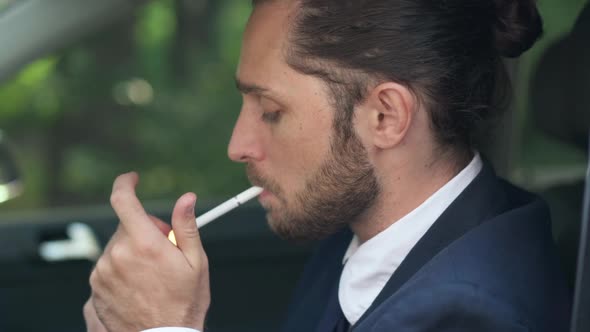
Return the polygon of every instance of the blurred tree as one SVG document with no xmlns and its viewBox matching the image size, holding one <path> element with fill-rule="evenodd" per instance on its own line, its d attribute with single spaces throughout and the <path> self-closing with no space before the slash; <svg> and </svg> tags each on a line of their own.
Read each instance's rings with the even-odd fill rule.
<svg viewBox="0 0 590 332">
<path fill-rule="evenodd" d="M 183 192 L 194 191 L 204 197 L 212 198 L 230 195 L 248 185 L 242 167 L 227 160 L 226 148 L 240 105 L 240 97 L 234 87 L 234 72 L 239 53 L 240 35 L 250 10 L 248 2 L 241 0 L 210 1 L 202 0 L 156 0 L 148 3 L 134 16 L 126 18 L 98 34 L 69 47 L 58 54 L 31 64 L 12 81 L 0 87 L 0 124 L 17 148 L 17 156 L 25 177 L 25 193 L 23 197 L 0 206 L 0 210 L 86 204 L 107 204 L 113 178 L 120 173 L 132 170 L 138 170 L 143 178 L 138 193 L 145 199 L 174 199 Z"/>
<path fill-rule="evenodd" d="M 229 161 L 226 156 L 226 148 L 240 105 L 240 97 L 234 87 L 234 74 L 240 48 L 241 33 L 250 10 L 249 0 L 154 0 L 147 3 L 133 16 L 127 17 L 96 35 L 81 41 L 54 55 L 31 64 L 11 81 L 0 86 L 0 127 L 11 141 L 25 178 L 25 194 L 19 198 L 0 205 L 0 211 L 5 210 L 86 204 L 107 204 L 113 178 L 120 173 L 132 170 L 138 170 L 143 178 L 138 191 L 144 199 L 173 199 L 185 191 L 194 191 L 204 198 L 215 198 L 232 194 L 248 185 L 242 167 Z M 569 29 L 574 17 L 586 0 L 541 0 L 539 4 L 546 23 L 546 35 L 535 48 L 522 59 L 517 83 L 517 106 L 521 127 L 526 128 L 526 92 L 530 71 L 546 45 Z"/>
</svg>

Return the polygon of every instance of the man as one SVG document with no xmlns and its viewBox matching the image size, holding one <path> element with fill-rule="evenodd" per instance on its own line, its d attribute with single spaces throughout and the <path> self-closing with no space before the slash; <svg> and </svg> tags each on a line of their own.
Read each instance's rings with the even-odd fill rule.
<svg viewBox="0 0 590 332">
<path fill-rule="evenodd" d="M 325 239 L 308 265 L 296 292 L 283 331 L 566 331 L 569 317 L 569 298 L 554 255 L 546 206 L 537 198 L 498 179 L 474 149 L 472 139 L 479 122 L 494 112 L 494 86 L 500 82 L 500 56 L 517 56 L 532 45 L 541 32 L 541 22 L 533 1 L 477 1 L 380 0 L 370 1 L 258 0 L 246 29 L 236 82 L 244 102 L 228 149 L 231 160 L 245 163 L 251 183 L 265 188 L 259 199 L 266 211 L 269 225 L 280 236 L 295 241 Z M 179 247 L 166 241 L 167 225 L 145 213 L 134 192 L 138 176 L 132 173 L 120 176 L 114 183 L 111 201 L 121 224 L 91 276 L 92 296 L 84 309 L 90 330 L 137 331 L 155 328 L 159 331 L 202 331 L 210 300 L 207 261 L 194 221 L 195 194 L 186 194 L 178 200 L 171 219 Z"/>
</svg>

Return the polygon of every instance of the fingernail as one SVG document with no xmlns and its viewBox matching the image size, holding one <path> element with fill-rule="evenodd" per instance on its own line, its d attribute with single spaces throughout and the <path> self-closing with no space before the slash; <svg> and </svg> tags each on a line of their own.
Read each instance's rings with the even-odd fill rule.
<svg viewBox="0 0 590 332">
<path fill-rule="evenodd" d="M 193 201 L 193 202 L 188 208 L 187 206 L 186 213 L 189 215 L 194 216 L 195 212 L 194 211 L 195 207 L 195 203 L 197 202 Z"/>
</svg>

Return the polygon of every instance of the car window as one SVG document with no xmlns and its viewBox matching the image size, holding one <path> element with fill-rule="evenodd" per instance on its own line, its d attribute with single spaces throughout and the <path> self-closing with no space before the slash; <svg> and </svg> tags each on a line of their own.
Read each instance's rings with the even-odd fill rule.
<svg viewBox="0 0 590 332">
<path fill-rule="evenodd" d="M 24 186 L 23 194 L 0 205 L 0 211 L 16 211 L 42 208 L 98 204 L 107 204 L 113 179 L 121 173 L 136 169 L 141 175 L 140 196 L 147 200 L 172 199 L 187 191 L 195 191 L 205 200 L 228 196 L 246 188 L 248 184 L 242 167 L 229 161 L 226 152 L 233 124 L 239 112 L 241 98 L 234 86 L 234 73 L 239 53 L 241 34 L 250 10 L 249 2 L 240 0 L 207 2 L 158 0 L 150 2 L 138 8 L 135 14 L 122 18 L 98 32 L 30 64 L 0 86 L 0 128 L 4 134 L 3 144 L 9 149 L 20 172 Z"/>
<path fill-rule="evenodd" d="M 229 161 L 226 148 L 241 105 L 241 98 L 235 87 L 234 77 L 239 55 L 241 35 L 250 11 L 250 0 L 174 0 L 126 1 L 108 0 L 112 3 L 140 3 L 133 13 L 124 13 L 92 34 L 76 35 L 76 26 L 66 27 L 67 40 L 56 50 L 40 42 L 30 57 L 42 54 L 22 68 L 7 63 L 0 73 L 16 73 L 0 84 L 0 224 L 3 228 L 2 256 L 3 289 L 15 298 L 4 296 L 15 321 L 37 323 L 51 330 L 67 331 L 45 322 L 52 321 L 83 326 L 81 307 L 89 291 L 87 280 L 93 257 L 80 262 L 66 259 L 63 265 L 44 263 L 37 251 L 39 243 L 67 240 L 69 226 L 90 225 L 103 246 L 119 222 L 108 206 L 112 183 L 118 174 L 132 170 L 140 172 L 139 198 L 149 206 L 157 206 L 162 218 L 172 207 L 172 202 L 184 192 L 193 191 L 199 195 L 198 209 L 203 203 L 220 201 L 249 187 L 243 166 Z M 542 195 L 551 207 L 555 240 L 569 280 L 574 282 L 583 183 L 588 157 L 586 150 L 540 127 L 538 115 L 547 103 L 536 101 L 535 82 L 552 82 L 539 76 L 549 50 L 570 33 L 577 16 L 588 0 L 537 0 L 545 25 L 545 33 L 539 42 L 519 60 L 507 62 L 513 82 L 513 104 L 493 132 L 484 152 L 495 163 L 498 173 L 519 185 Z M 210 242 L 207 251 L 216 266 L 212 271 L 220 307 L 213 310 L 212 324 L 226 323 L 257 331 L 276 330 L 282 310 L 306 256 L 272 237 L 263 222 L 263 211 L 243 209 L 232 221 L 214 225 L 204 234 Z M 28 4 L 34 1 L 0 0 L 0 33 L 9 38 L 18 38 L 18 29 L 2 29 L 2 15 L 20 3 Z M 42 315 L 30 321 L 31 303 L 19 299 L 36 296 Z M 259 290 L 256 296 L 242 296 L 249 303 L 244 306 L 234 299 L 238 291 Z M 251 288 L 235 282 L 235 275 L 245 275 Z M 52 20 L 38 11 L 36 17 L 44 17 L 42 25 Z M 549 107 L 549 111 L 565 114 L 563 109 Z M 66 1 L 60 1 L 62 8 L 74 8 Z M 32 218 L 22 216 L 31 211 L 37 212 Z M 224 331 L 236 331 L 238 327 L 232 326 Z M 584 304 L 579 312 L 588 312 Z"/>
<path fill-rule="evenodd" d="M 538 2 L 544 21 L 544 34 L 531 50 L 526 53 L 518 63 L 518 72 L 513 79 L 515 88 L 514 98 L 515 135 L 514 140 L 515 146 L 512 150 L 512 164 L 509 177 L 515 182 L 533 191 L 541 191 L 564 182 L 579 181 L 584 178 L 587 158 L 585 149 L 573 146 L 549 134 L 538 126 L 538 122 L 534 119 L 539 112 L 539 105 L 535 103 L 534 79 L 538 78 L 535 74 L 540 70 L 539 65 L 549 48 L 569 34 L 580 12 L 587 2 L 586 0 L 577 0 L 561 1 L 543 0 Z"/>
<path fill-rule="evenodd" d="M 140 196 L 148 200 L 171 200 L 186 191 L 195 191 L 203 198 L 215 199 L 233 194 L 248 186 L 243 167 L 228 161 L 226 148 L 241 102 L 233 82 L 240 46 L 241 33 L 250 10 L 249 2 L 241 0 L 207 1 L 154 0 L 140 7 L 134 15 L 128 15 L 96 33 L 30 64 L 8 81 L 0 84 L 0 129 L 5 134 L 3 144 L 9 148 L 21 175 L 24 187 L 23 194 L 0 205 L 0 212 L 53 207 L 106 204 L 113 180 L 117 174 L 136 169 L 141 175 Z M 540 0 L 539 5 L 545 21 L 545 36 L 513 67 L 514 103 L 508 118 L 508 126 L 495 136 L 505 136 L 507 141 L 493 144 L 491 160 L 499 161 L 500 174 L 529 189 L 540 192 L 563 182 L 583 179 L 586 159 L 584 151 L 563 143 L 537 129 L 531 115 L 535 112 L 530 101 L 531 80 L 541 57 L 549 46 L 569 31 L 585 0 Z M 5 0 L 0 2 L 3 9 L 15 1 Z"/>
<path fill-rule="evenodd" d="M 14 0 L 0 0 L 0 13 L 1 13 L 8 8 L 8 7 L 18 1 Z"/>
</svg>

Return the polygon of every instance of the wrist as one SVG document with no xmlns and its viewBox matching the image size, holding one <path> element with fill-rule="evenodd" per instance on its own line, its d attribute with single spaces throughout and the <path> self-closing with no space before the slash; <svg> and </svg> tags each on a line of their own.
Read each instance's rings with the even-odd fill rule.
<svg viewBox="0 0 590 332">
<path fill-rule="evenodd" d="M 204 329 L 206 318 L 206 312 L 203 313 L 193 314 L 185 320 L 186 324 L 183 325 L 189 327 L 195 329 L 202 332 L 205 328 Z"/>
</svg>

